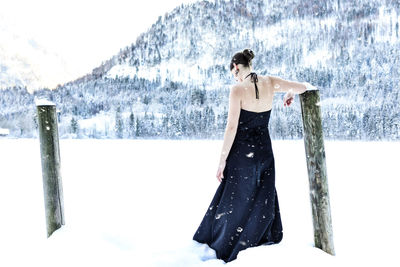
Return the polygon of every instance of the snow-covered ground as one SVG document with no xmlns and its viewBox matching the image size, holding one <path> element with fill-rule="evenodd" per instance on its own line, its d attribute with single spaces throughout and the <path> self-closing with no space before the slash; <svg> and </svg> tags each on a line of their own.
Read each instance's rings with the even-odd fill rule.
<svg viewBox="0 0 400 267">
<path fill-rule="evenodd" d="M 222 140 L 72 140 L 66 139 L 60 140 L 62 174 L 66 224 L 47 240 L 46 233 L 39 142 L 34 139 L 0 139 L 0 266 L 194 266 L 224 266 L 224 261 L 213 258 L 204 260 L 212 251 L 192 240 L 192 236 L 200 223 L 219 184 L 215 177 Z M 400 218 L 398 214 L 400 178 L 398 168 L 399 142 L 360 142 L 326 141 L 325 145 L 333 227 L 333 233 L 336 256 L 332 256 L 313 246 L 312 223 L 304 145 L 302 140 L 272 140 L 276 166 L 276 185 L 280 204 L 284 235 L 281 244 L 249 248 L 239 253 L 238 258 L 226 265 L 236 266 L 358 266 L 379 264 L 383 266 L 400 266 L 398 253 L 400 233 Z"/>
</svg>

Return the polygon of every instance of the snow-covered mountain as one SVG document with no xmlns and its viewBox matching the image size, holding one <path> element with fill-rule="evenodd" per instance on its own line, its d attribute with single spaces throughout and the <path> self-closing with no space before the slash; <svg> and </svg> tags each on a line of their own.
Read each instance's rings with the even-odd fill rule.
<svg viewBox="0 0 400 267">
<path fill-rule="evenodd" d="M 381 42 L 390 45 L 398 44 L 399 11 L 398 3 L 388 0 L 386 5 L 380 1 L 360 1 L 356 4 L 350 1 L 333 0 L 329 1 L 278 1 L 272 0 L 258 1 L 223 0 L 219 1 L 203 1 L 187 6 L 181 6 L 159 18 L 148 31 L 139 36 L 136 42 L 122 49 L 120 53 L 92 71 L 91 78 L 106 77 L 111 78 L 128 76 L 163 81 L 167 79 L 188 84 L 206 84 L 208 90 L 230 82 L 227 67 L 234 52 L 243 50 L 244 47 L 251 47 L 256 53 L 254 68 L 261 73 L 281 73 L 285 76 L 295 77 L 292 67 L 302 67 L 323 68 L 339 64 L 338 59 L 343 55 L 351 57 L 375 42 Z"/>
<path fill-rule="evenodd" d="M 234 82 L 228 68 L 231 57 L 236 52 L 250 47 L 255 53 L 253 67 L 258 74 L 277 75 L 290 80 L 308 81 L 320 88 L 325 135 L 329 138 L 362 139 L 399 138 L 400 125 L 399 106 L 394 104 L 399 98 L 400 59 L 399 25 L 400 4 L 395 1 L 363 0 L 359 2 L 335 0 L 321 1 L 235 0 L 218 0 L 214 1 L 201 1 L 188 5 L 182 5 L 160 17 L 149 29 L 138 37 L 135 43 L 129 45 L 88 74 L 51 90 L 35 91 L 34 96 L 46 96 L 56 102 L 61 114 L 61 133 L 75 133 L 80 126 L 84 131 L 81 136 L 97 137 L 112 136 L 126 137 L 155 136 L 169 137 L 222 135 L 227 112 L 227 98 L 230 85 Z M 276 138 L 297 138 L 302 136 L 299 102 L 295 102 L 291 109 L 283 109 L 281 102 L 277 98 L 271 118 L 271 135 Z M 20 108 L 10 107 L 3 100 L 2 114 L 18 114 Z M 10 126 L 9 120 L 0 120 L 0 127 Z M 3 91 L 3 95 L 13 95 L 12 90 Z M 99 121 L 105 124 L 99 128 Z M 11 125 L 15 131 L 19 128 Z"/>
<path fill-rule="evenodd" d="M 26 87 L 31 91 L 42 88 L 44 84 L 50 88 L 55 86 L 60 83 L 60 80 L 64 80 L 69 75 L 68 70 L 64 61 L 60 56 L 44 47 L 39 42 L 29 35 L 22 35 L 14 31 L 13 25 L 7 24 L 7 21 L 0 16 L 0 89 L 15 86 Z"/>
</svg>

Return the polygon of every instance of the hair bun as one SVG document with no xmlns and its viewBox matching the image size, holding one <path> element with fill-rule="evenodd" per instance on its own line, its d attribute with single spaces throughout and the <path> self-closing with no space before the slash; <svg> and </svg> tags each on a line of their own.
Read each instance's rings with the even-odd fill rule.
<svg viewBox="0 0 400 267">
<path fill-rule="evenodd" d="M 249 62 L 254 58 L 254 52 L 250 49 L 244 49 L 243 51 L 243 55 L 247 58 Z"/>
</svg>

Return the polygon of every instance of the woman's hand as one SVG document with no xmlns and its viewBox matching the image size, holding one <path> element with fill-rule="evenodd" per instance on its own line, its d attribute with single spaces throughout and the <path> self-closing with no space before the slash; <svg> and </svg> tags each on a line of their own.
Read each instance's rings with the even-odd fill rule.
<svg viewBox="0 0 400 267">
<path fill-rule="evenodd" d="M 294 99 L 294 95 L 295 95 L 292 89 L 288 89 L 290 90 L 285 94 L 283 99 L 284 105 L 284 106 L 288 106 L 292 103 Z"/>
<path fill-rule="evenodd" d="M 219 163 L 217 172 L 216 176 L 220 183 L 221 182 L 222 182 L 223 177 L 224 179 L 223 175 L 224 169 L 226 165 L 226 160 L 222 160 L 224 161 L 220 161 L 220 163 Z"/>
</svg>

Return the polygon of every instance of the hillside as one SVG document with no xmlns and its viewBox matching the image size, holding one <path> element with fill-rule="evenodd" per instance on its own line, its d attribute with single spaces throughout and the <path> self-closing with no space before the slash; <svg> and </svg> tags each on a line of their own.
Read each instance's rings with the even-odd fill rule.
<svg viewBox="0 0 400 267">
<path fill-rule="evenodd" d="M 232 0 L 228 1 L 202 1 L 189 5 L 181 5 L 162 16 L 133 43 L 125 47 L 116 55 L 106 60 L 89 74 L 51 90 L 43 89 L 30 94 L 21 94 L 21 88 L 1 91 L 0 127 L 10 129 L 12 136 L 33 136 L 37 134 L 35 129 L 33 97 L 47 97 L 56 102 L 60 113 L 60 134 L 65 137 L 118 138 L 187 138 L 222 137 L 227 111 L 229 88 L 234 81 L 228 68 L 231 57 L 236 52 L 250 47 L 256 54 L 253 65 L 256 72 L 263 75 L 276 75 L 289 80 L 307 81 L 317 86 L 321 93 L 325 138 L 346 139 L 399 139 L 400 111 L 398 104 L 399 96 L 399 24 L 400 4 L 395 1 L 315 1 L 294 0 L 282 2 L 277 0 L 247 1 Z M 297 99 L 291 109 L 284 109 L 277 94 L 270 122 L 272 138 L 298 138 L 302 137 L 300 106 Z M 23 105 L 13 106 L 7 99 L 14 99 Z"/>
</svg>

